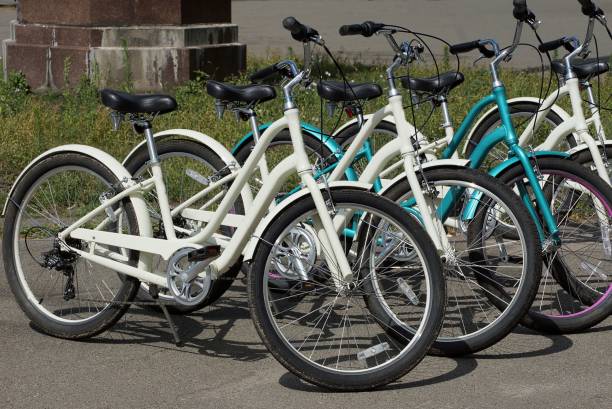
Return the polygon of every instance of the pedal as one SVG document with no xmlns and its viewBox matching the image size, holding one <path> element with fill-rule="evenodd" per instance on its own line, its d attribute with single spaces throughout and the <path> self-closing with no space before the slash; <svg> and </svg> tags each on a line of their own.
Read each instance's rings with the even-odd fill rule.
<svg viewBox="0 0 612 409">
<path fill-rule="evenodd" d="M 215 258 L 219 256 L 221 252 L 221 247 L 218 245 L 212 245 L 214 246 L 209 246 L 199 249 L 191 251 L 188 255 L 188 262 L 199 262 L 206 261 L 210 259 Z"/>
</svg>

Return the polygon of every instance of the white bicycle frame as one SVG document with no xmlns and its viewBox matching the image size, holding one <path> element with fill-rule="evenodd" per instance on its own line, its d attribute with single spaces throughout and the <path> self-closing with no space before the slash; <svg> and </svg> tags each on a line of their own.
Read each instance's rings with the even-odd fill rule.
<svg viewBox="0 0 612 409">
<path fill-rule="evenodd" d="M 415 170 L 418 165 L 415 151 L 410 139 L 412 126 L 406 120 L 403 107 L 402 96 L 398 94 L 389 96 L 389 104 L 370 116 L 358 133 L 329 177 L 330 181 L 340 180 L 346 170 L 352 163 L 355 157 L 365 142 L 372 134 L 377 125 L 388 115 L 392 115 L 396 125 L 398 133 L 397 138 L 378 149 L 364 170 L 359 177 L 359 182 L 372 184 L 391 160 L 400 155 L 402 160 L 396 163 L 396 168 L 403 165 L 406 177 L 417 205 L 421 212 L 424 227 L 439 251 L 443 253 L 450 250 L 451 246 L 447 238 L 444 228 L 438 218 L 434 217 L 435 207 L 430 198 L 425 197 Z"/>
<path fill-rule="evenodd" d="M 566 80 L 564 85 L 540 103 L 545 108 L 531 119 L 528 125 L 519 138 L 519 145 L 525 146 L 533 139 L 535 130 L 539 128 L 550 111 L 558 97 L 569 95 L 572 108 L 572 115 L 567 118 L 552 131 L 543 143 L 534 149 L 539 150 L 554 150 L 571 134 L 576 134 L 579 143 L 585 144 L 588 148 L 599 176 L 610 184 L 610 180 L 605 163 L 598 148 L 598 142 L 589 134 L 589 126 L 593 125 L 599 142 L 605 142 L 606 138 L 598 109 L 594 101 L 591 87 L 587 88 L 591 113 L 590 118 L 585 118 L 582 103 L 579 79 L 574 77 Z"/>
<path fill-rule="evenodd" d="M 227 269 L 238 259 L 281 186 L 296 171 L 304 187 L 313 198 L 317 211 L 314 227 L 322 244 L 333 251 L 334 262 L 328 264 L 336 280 L 348 281 L 352 279 L 351 270 L 339 239 L 331 216 L 319 186 L 314 179 L 311 165 L 304 147 L 301 131 L 298 108 L 285 109 L 284 117 L 274 122 L 262 135 L 243 167 L 213 183 L 178 208 L 171 211 L 161 168 L 156 156 L 151 129 L 145 131 L 150 148 L 152 177 L 142 181 L 123 181 L 125 189 L 99 206 L 65 229 L 58 237 L 64 241 L 69 237 L 89 242 L 89 251 L 69 248 L 84 259 L 164 288 L 168 286 L 165 277 L 151 272 L 150 268 L 134 267 L 127 264 L 128 258 L 124 254 L 112 251 L 107 246 L 133 250 L 151 254 L 157 254 L 167 261 L 177 250 L 187 247 L 200 248 L 205 245 L 218 244 L 223 248 L 222 254 L 212 262 L 201 275 L 211 274 L 214 278 Z M 141 200 L 142 192 L 156 189 L 162 219 L 167 240 L 102 231 L 112 217 L 107 218 L 94 229 L 82 228 L 84 224 L 98 215 L 112 210 L 112 206 L 125 199 Z M 228 213 L 232 205 L 248 184 L 248 179 L 260 162 L 268 146 L 277 133 L 288 126 L 295 152 L 272 170 L 252 203 L 244 203 L 248 210 L 245 217 Z M 234 181 L 214 212 L 198 209 L 189 209 L 188 205 L 230 181 Z M 202 230 L 191 237 L 178 239 L 171 218 L 179 213 L 194 220 L 208 222 Z M 215 233 L 221 225 L 238 226 L 230 239 Z M 137 212 L 137 218 L 150 218 L 148 212 Z"/>
</svg>

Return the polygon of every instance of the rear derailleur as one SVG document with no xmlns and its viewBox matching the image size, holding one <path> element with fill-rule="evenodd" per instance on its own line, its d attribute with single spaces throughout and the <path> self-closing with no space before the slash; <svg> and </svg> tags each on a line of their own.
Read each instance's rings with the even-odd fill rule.
<svg viewBox="0 0 612 409">
<path fill-rule="evenodd" d="M 42 259 L 41 266 L 50 270 L 53 269 L 63 272 L 66 277 L 66 283 L 64 287 L 63 296 L 64 300 L 68 301 L 75 298 L 74 273 L 75 275 L 74 264 L 78 258 L 78 254 L 72 251 L 62 249 L 62 245 L 59 239 L 57 238 L 53 242 L 53 247 L 50 251 L 42 253 Z M 66 244 L 69 246 L 80 249 L 81 247 L 80 241 L 71 239 L 68 239 Z"/>
</svg>

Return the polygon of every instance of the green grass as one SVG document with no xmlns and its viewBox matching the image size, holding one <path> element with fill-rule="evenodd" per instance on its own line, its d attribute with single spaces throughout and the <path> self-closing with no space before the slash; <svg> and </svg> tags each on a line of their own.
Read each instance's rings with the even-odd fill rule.
<svg viewBox="0 0 612 409">
<path fill-rule="evenodd" d="M 28 93 L 22 77 L 13 74 L 8 80 L 0 83 L 0 182 L 0 199 L 3 203 L 10 186 L 23 167 L 38 155 L 48 149 L 62 144 L 75 143 L 95 146 L 104 150 L 120 160 L 143 138 L 124 124 L 119 132 L 112 131 L 108 110 L 99 103 L 95 85 L 85 79 L 68 92 L 41 95 Z M 154 130 L 159 131 L 171 128 L 185 128 L 199 130 L 217 139 L 229 148 L 244 134 L 249 131 L 247 123 L 235 120 L 230 112 L 226 114 L 223 120 L 218 120 L 215 115 L 213 99 L 207 95 L 204 89 L 205 79 L 201 78 L 168 91 L 176 96 L 180 107 L 177 112 L 161 116 L 154 123 Z M 451 112 L 456 128 L 471 105 L 490 91 L 490 75 L 487 70 L 480 68 L 461 69 L 466 76 L 466 82 L 450 94 Z M 540 74 L 508 69 L 502 72 L 502 77 L 508 89 L 509 96 L 538 96 L 540 84 Z M 315 90 L 312 86 L 310 90 L 299 90 L 295 99 L 301 111 L 302 120 L 319 125 L 321 104 Z M 359 82 L 372 81 L 384 84 L 384 67 L 353 64 L 344 64 L 344 69 L 349 79 Z M 436 110 L 427 123 L 431 108 L 428 103 L 415 110 L 417 123 L 426 135 L 439 138 L 443 133 L 439 126 L 441 119 Z M 282 115 L 282 101 L 280 98 L 257 107 L 261 122 L 274 120 Z M 611 93 L 611 80 L 607 78 L 602 81 L 601 95 L 604 101 Z M 418 76 L 435 74 L 431 68 L 414 66 L 411 74 Z M 365 112 L 372 111 L 385 104 L 386 98 L 382 97 L 367 104 Z M 608 112 L 603 112 L 604 127 L 612 135 L 612 115 Z M 324 130 L 330 130 L 337 120 L 338 110 L 335 118 L 328 118 L 324 108 Z M 251 60 L 247 72 L 275 61 Z M 246 75 L 230 80 L 242 83 L 247 83 Z M 569 109 L 569 100 L 565 99 L 559 102 L 564 108 Z M 321 71 L 335 72 L 329 65 Z M 407 110 L 408 118 L 412 123 L 410 110 Z M 608 99 L 607 106 L 612 105 L 612 101 Z"/>
</svg>

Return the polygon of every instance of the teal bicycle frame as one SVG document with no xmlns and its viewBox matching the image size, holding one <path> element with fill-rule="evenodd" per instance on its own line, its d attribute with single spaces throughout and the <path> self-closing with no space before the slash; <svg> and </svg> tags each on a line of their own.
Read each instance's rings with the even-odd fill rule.
<svg viewBox="0 0 612 409">
<path fill-rule="evenodd" d="M 497 104 L 502 120 L 502 125 L 485 136 L 476 147 L 470 157 L 469 167 L 473 169 L 479 169 L 492 149 L 499 143 L 505 143 L 509 150 L 510 158 L 488 173 L 497 176 L 498 170 L 516 162 L 520 162 L 533 192 L 545 225 L 551 238 L 555 243 L 559 242 L 557 225 L 530 161 L 535 156 L 519 146 L 516 132 L 512 123 L 505 89 L 503 85 L 494 86 L 491 94 L 478 101 L 470 110 L 441 156 L 442 160 L 451 158 L 482 111 L 490 105 Z M 337 143 L 332 136 L 322 133 L 318 127 L 302 122 L 302 128 L 304 132 L 322 142 L 339 159 L 343 157 L 344 153 L 342 146 Z M 546 234 L 537 212 L 530 198 L 527 188 L 522 182 L 517 185 L 521 198 L 535 222 L 542 242 L 546 239 Z M 443 221 L 447 219 L 457 198 L 463 193 L 463 189 L 454 188 L 444 197 L 437 209 L 438 217 Z M 475 195 L 467 205 L 462 216 L 462 220 L 470 220 L 473 216 L 477 206 L 479 197 Z M 366 142 L 353 161 L 363 158 L 370 161 L 373 155 L 372 148 L 370 142 Z M 336 168 L 337 162 L 315 172 L 315 179 L 330 173 Z M 420 218 L 412 200 L 401 203 L 405 209 L 418 218 Z M 349 167 L 345 172 L 347 180 L 358 181 L 358 176 L 353 167 Z M 253 136 L 251 132 L 242 138 L 232 151 L 234 153 Z M 553 151 L 547 152 L 539 151 L 537 155 L 557 156 L 565 158 L 568 154 Z M 374 191 L 379 192 L 383 186 L 378 178 L 374 184 Z M 298 191 L 301 187 L 297 185 L 288 195 Z M 263 124 L 260 129 L 265 130 L 269 124 Z"/>
<path fill-rule="evenodd" d="M 445 159 L 450 158 L 457 150 L 462 140 L 466 137 L 469 130 L 482 111 L 488 106 L 495 103 L 499 110 L 502 122 L 501 126 L 486 135 L 475 148 L 470 157 L 469 167 L 473 169 L 479 169 L 490 152 L 497 144 L 504 142 L 508 148 L 510 159 L 497 167 L 502 168 L 506 166 L 508 161 L 520 161 L 533 192 L 542 217 L 550 235 L 555 242 L 559 241 L 557 224 L 541 187 L 537 176 L 529 160 L 534 156 L 527 153 L 519 144 L 515 129 L 512 123 L 505 88 L 502 84 L 494 87 L 491 94 L 478 101 L 470 110 L 449 144 L 440 156 Z M 541 239 L 545 238 L 544 230 L 524 184 L 520 183 L 517 187 L 522 200 L 535 221 Z M 543 152 L 541 153 L 562 157 L 568 157 L 564 152 Z M 441 217 L 445 214 L 445 208 L 451 209 L 447 205 L 442 207 Z M 490 173 L 494 175 L 498 172 L 494 168 Z"/>
</svg>

